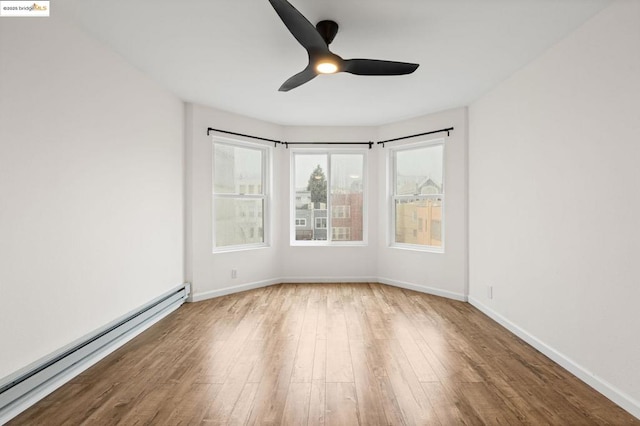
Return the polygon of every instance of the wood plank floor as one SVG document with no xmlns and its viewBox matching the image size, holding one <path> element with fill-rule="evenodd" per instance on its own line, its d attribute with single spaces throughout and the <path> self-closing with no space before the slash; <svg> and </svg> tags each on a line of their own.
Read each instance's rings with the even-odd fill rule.
<svg viewBox="0 0 640 426">
<path fill-rule="evenodd" d="M 546 425 L 640 425 L 639 421 L 472 307 L 468 304 L 378 284 L 283 284 L 185 305 L 141 335 L 10 422 L 11 425 L 259 424 L 394 425 Z"/>
</svg>

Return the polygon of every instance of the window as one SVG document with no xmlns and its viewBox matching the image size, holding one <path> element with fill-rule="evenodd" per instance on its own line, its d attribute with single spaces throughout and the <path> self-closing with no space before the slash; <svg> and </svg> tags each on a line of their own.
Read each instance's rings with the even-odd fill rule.
<svg viewBox="0 0 640 426">
<path fill-rule="evenodd" d="M 351 228 L 345 227 L 333 227 L 332 230 L 332 239 L 338 241 L 348 241 L 350 240 Z"/>
<path fill-rule="evenodd" d="M 295 245 L 326 245 L 335 242 L 364 244 L 364 217 L 365 213 L 364 184 L 366 151 L 362 150 L 355 151 L 337 150 L 325 151 L 308 149 L 304 150 L 292 150 L 292 223 L 291 242 Z M 305 217 L 310 225 L 302 229 L 299 221 Z"/>
<path fill-rule="evenodd" d="M 332 217 L 335 218 L 350 218 L 350 206 L 348 205 L 334 205 L 332 209 Z"/>
<path fill-rule="evenodd" d="M 296 226 L 299 227 L 299 226 L 304 227 L 306 226 L 306 219 L 304 218 L 296 218 L 295 221 Z"/>
<path fill-rule="evenodd" d="M 396 148 L 390 151 L 391 167 L 391 201 L 391 242 L 394 246 L 443 252 L 443 231 L 442 227 L 444 199 L 444 185 L 443 176 L 444 149 L 443 140 Z"/>
<path fill-rule="evenodd" d="M 315 218 L 315 227 L 318 229 L 326 229 L 327 227 L 327 218 L 325 217 L 317 217 L 319 218 Z"/>
<path fill-rule="evenodd" d="M 268 151 L 266 147 L 215 139 L 213 146 L 213 215 L 214 247 L 215 251 L 243 248 L 260 247 L 266 245 L 264 228 L 266 223 L 268 200 L 265 189 L 267 180 Z"/>
<path fill-rule="evenodd" d="M 441 235 L 441 221 L 439 220 L 433 220 L 431 224 L 431 238 L 435 240 L 440 240 L 440 242 L 442 238 Z"/>
</svg>

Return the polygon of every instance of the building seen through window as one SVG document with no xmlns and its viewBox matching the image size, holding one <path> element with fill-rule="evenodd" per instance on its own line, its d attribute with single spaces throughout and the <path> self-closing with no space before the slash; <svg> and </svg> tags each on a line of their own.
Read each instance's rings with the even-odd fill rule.
<svg viewBox="0 0 640 426">
<path fill-rule="evenodd" d="M 214 226 L 214 247 L 219 248 L 260 244 L 264 244 L 265 211 L 267 203 L 265 186 L 266 178 L 266 149 L 261 147 L 252 147 L 215 141 L 214 146 L 213 204 Z"/>
<path fill-rule="evenodd" d="M 393 218 L 393 244 L 439 249 L 443 248 L 443 215 L 444 195 L 443 172 L 444 148 L 442 143 L 431 143 L 405 148 L 398 148 L 392 152 L 392 166 L 393 174 L 392 178 L 393 198 L 392 214 Z"/>
<path fill-rule="evenodd" d="M 295 241 L 364 241 L 363 229 L 364 199 L 363 187 L 364 165 L 364 153 L 294 153 L 295 186 L 294 190 L 295 212 Z"/>
</svg>

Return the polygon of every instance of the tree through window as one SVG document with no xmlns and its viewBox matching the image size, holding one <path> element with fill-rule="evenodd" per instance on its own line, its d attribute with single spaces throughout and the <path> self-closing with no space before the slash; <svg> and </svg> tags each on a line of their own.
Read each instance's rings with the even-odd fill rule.
<svg viewBox="0 0 640 426">
<path fill-rule="evenodd" d="M 293 200 L 292 231 L 292 242 L 303 244 L 329 243 L 334 241 L 349 242 L 364 242 L 364 236 L 364 184 L 365 154 L 361 152 L 327 151 L 322 152 L 306 150 L 307 151 L 293 151 L 293 180 L 292 196 Z"/>
</svg>

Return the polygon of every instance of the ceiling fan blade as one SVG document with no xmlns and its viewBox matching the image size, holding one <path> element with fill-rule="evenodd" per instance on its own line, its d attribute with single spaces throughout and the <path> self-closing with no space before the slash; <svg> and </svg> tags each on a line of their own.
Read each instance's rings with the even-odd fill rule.
<svg viewBox="0 0 640 426">
<path fill-rule="evenodd" d="M 343 61 L 343 67 L 342 71 L 358 75 L 370 75 L 374 76 L 393 75 L 400 75 L 409 74 L 415 71 L 419 66 L 419 64 L 381 60 L 365 59 L 352 59 Z"/>
<path fill-rule="evenodd" d="M 307 50 L 324 51 L 328 51 L 328 46 L 322 37 L 313 25 L 294 7 L 287 0 L 269 0 L 269 1 L 285 25 L 302 46 Z"/>
<path fill-rule="evenodd" d="M 295 88 L 311 80 L 317 76 L 317 74 L 314 70 L 310 64 L 309 66 L 299 73 L 293 76 L 283 83 L 279 90 L 285 92 Z"/>
</svg>

